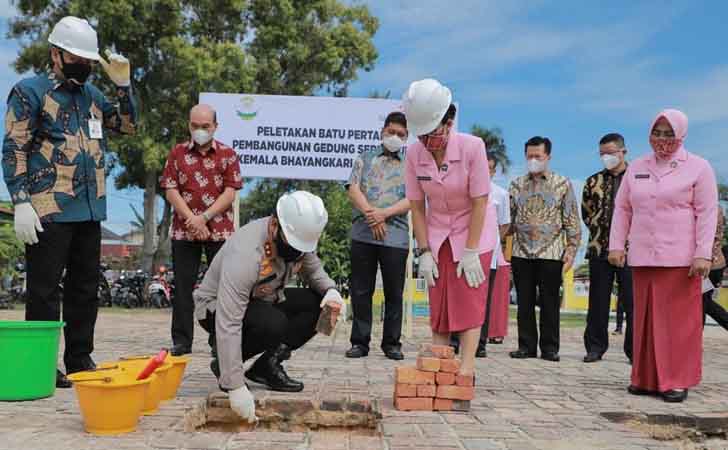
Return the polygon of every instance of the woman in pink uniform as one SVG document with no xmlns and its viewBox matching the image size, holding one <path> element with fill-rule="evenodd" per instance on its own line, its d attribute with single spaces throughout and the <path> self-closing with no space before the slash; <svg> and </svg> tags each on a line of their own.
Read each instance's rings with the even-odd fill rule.
<svg viewBox="0 0 728 450">
<path fill-rule="evenodd" d="M 609 262 L 622 268 L 625 263 L 625 246 L 629 245 L 628 263 L 633 269 L 634 299 L 634 357 L 629 392 L 635 395 L 661 395 L 667 402 L 682 402 L 687 396 L 687 389 L 700 383 L 702 367 L 702 318 L 701 285 L 710 270 L 713 239 L 716 231 L 718 198 L 714 172 L 707 161 L 687 151 L 683 146 L 688 127 L 688 118 L 680 111 L 668 108 L 657 115 L 650 129 L 650 144 L 654 153 L 638 159 L 628 167 L 616 198 L 610 236 Z"/>
<path fill-rule="evenodd" d="M 486 152 L 482 139 L 453 130 L 455 110 L 449 89 L 431 78 L 411 83 L 402 100 L 410 131 L 419 137 L 417 142 L 408 147 L 405 174 L 406 194 L 411 203 L 414 233 L 420 248 L 415 252 L 419 259 L 419 271 L 429 285 L 430 315 L 434 344 L 449 345 L 450 333 L 459 332 L 462 352 L 461 375 L 473 375 L 475 354 L 484 318 L 488 285 L 487 274 L 496 240 L 495 207 L 487 205 L 490 185 Z"/>
</svg>

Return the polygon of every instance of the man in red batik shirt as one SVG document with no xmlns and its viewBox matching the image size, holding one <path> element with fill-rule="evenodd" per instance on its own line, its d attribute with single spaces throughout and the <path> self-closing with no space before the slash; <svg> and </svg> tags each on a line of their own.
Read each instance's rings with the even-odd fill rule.
<svg viewBox="0 0 728 450">
<path fill-rule="evenodd" d="M 234 222 L 232 204 L 237 192 L 243 186 L 237 156 L 231 148 L 212 138 L 217 128 L 216 112 L 208 105 L 201 104 L 191 108 L 189 126 L 192 140 L 176 145 L 169 155 L 160 182 L 162 188 L 166 190 L 166 198 L 172 205 L 175 211 L 172 229 L 172 252 L 175 280 L 175 290 L 172 319 L 172 355 L 190 354 L 193 338 L 193 320 L 194 306 L 192 294 L 197 278 L 203 249 L 209 265 L 227 238 L 234 232 Z"/>
</svg>

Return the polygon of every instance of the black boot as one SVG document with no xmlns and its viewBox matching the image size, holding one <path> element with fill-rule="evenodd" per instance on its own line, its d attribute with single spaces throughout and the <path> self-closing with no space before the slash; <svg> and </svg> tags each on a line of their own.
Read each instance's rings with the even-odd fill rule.
<svg viewBox="0 0 728 450">
<path fill-rule="evenodd" d="M 286 355 L 290 355 L 290 348 L 285 344 L 280 344 L 275 349 L 264 352 L 245 373 L 245 376 L 252 381 L 268 386 L 271 390 L 285 392 L 298 392 L 302 391 L 304 387 L 303 383 L 291 379 L 286 373 L 281 365 L 281 361 Z"/>
</svg>

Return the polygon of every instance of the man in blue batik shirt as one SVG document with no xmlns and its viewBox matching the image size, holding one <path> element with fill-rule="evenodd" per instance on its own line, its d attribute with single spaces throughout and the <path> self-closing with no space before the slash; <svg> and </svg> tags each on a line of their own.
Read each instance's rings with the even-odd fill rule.
<svg viewBox="0 0 728 450">
<path fill-rule="evenodd" d="M 107 132 L 134 134 L 136 119 L 136 106 L 131 92 L 129 60 L 107 51 L 108 62 L 99 56 L 96 32 L 85 19 L 69 16 L 58 21 L 49 37 L 51 64 L 47 72 L 21 81 L 13 87 L 8 98 L 2 154 L 2 166 L 5 182 L 15 207 L 15 228 L 18 238 L 26 244 L 27 292 L 26 320 L 60 320 L 59 284 L 65 270 L 63 309 L 65 344 L 64 362 L 68 373 L 95 368 L 92 358 L 94 329 L 98 310 L 97 292 L 100 258 L 100 222 L 106 219 L 105 160 Z M 100 62 L 109 77 L 117 87 L 118 104 L 113 104 L 87 80 L 96 61 Z M 70 387 L 70 382 L 59 369 L 56 379 L 57 387 Z"/>
<path fill-rule="evenodd" d="M 410 202 L 405 198 L 404 169 L 405 157 L 401 151 L 407 140 L 408 134 L 406 118 L 402 112 L 393 112 L 386 117 L 382 133 L 382 146 L 378 149 L 363 152 L 356 160 L 349 179 L 346 184 L 353 207 L 353 221 L 351 231 L 351 298 L 353 314 L 353 322 L 350 341 L 353 346 L 345 353 L 350 359 L 368 356 L 372 325 L 372 302 L 378 266 L 382 275 L 385 308 L 381 348 L 387 358 L 400 360 L 404 358 L 401 348 L 401 337 L 403 292 L 406 275 L 406 264 L 409 246 L 409 232 L 407 216 Z"/>
</svg>

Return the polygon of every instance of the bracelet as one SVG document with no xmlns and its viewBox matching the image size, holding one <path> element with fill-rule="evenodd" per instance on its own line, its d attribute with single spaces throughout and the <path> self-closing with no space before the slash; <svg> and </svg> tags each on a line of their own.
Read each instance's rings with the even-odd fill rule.
<svg viewBox="0 0 728 450">
<path fill-rule="evenodd" d="M 207 211 L 206 211 L 202 213 L 202 217 L 208 222 L 210 221 L 212 217 L 209 215 Z"/>
</svg>

